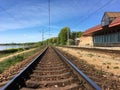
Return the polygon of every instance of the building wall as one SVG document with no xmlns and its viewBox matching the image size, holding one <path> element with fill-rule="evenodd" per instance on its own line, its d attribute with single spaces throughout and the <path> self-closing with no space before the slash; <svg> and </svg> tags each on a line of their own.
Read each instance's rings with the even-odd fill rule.
<svg viewBox="0 0 120 90">
<path fill-rule="evenodd" d="M 109 33 L 111 34 L 97 35 L 93 36 L 94 47 L 95 46 L 120 46 L 120 30 L 119 32 Z"/>
<path fill-rule="evenodd" d="M 88 36 L 82 36 L 80 39 L 79 46 L 101 46 L 99 47 L 104 46 L 120 46 L 120 31 L 118 32 L 116 32 L 102 35 Z"/>
<path fill-rule="evenodd" d="M 91 36 L 84 36 L 80 37 L 80 39 L 79 46 L 93 46 L 93 37 Z"/>
<path fill-rule="evenodd" d="M 101 22 L 102 26 L 104 26 L 109 25 L 110 21 L 109 22 L 109 18 L 105 13 L 102 20 L 102 24 Z"/>
</svg>

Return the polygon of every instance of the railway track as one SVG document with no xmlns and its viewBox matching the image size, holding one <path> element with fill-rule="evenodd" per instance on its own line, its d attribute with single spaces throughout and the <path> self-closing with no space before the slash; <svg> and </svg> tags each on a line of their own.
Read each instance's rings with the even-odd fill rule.
<svg viewBox="0 0 120 90">
<path fill-rule="evenodd" d="M 101 90 L 101 88 L 94 82 L 83 73 L 72 63 L 67 59 L 57 50 L 50 47 L 48 47 L 35 59 L 26 67 L 18 74 L 8 83 L 4 86 L 3 86 L 2 90 Z"/>
<path fill-rule="evenodd" d="M 83 50 L 95 52 L 103 53 L 107 54 L 106 53 L 110 54 L 114 54 L 119 55 L 120 54 L 120 50 L 115 50 L 102 48 L 92 48 L 84 47 L 80 47 L 68 46 L 64 46 L 67 48 L 71 48 L 75 49 L 79 50 L 77 49 Z"/>
</svg>

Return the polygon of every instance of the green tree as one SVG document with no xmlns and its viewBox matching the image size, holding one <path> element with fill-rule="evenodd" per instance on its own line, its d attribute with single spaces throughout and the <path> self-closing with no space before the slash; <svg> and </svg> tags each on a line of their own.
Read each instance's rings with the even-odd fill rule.
<svg viewBox="0 0 120 90">
<path fill-rule="evenodd" d="M 77 37 L 77 32 L 72 32 L 71 35 L 71 39 L 75 40 Z"/>
<path fill-rule="evenodd" d="M 58 43 L 61 45 L 66 45 L 67 43 L 68 38 L 70 38 L 70 28 L 69 27 L 65 27 L 63 28 L 62 28 L 58 36 Z"/>
<path fill-rule="evenodd" d="M 75 40 L 77 38 L 81 37 L 81 36 L 83 32 L 79 31 L 80 32 L 72 32 L 71 35 L 71 39 Z"/>
<path fill-rule="evenodd" d="M 81 37 L 83 33 L 84 32 L 81 31 L 77 32 L 77 37 Z"/>
<path fill-rule="evenodd" d="M 54 38 L 50 38 L 45 41 L 47 45 L 57 45 L 57 39 L 59 38 L 56 37 L 52 37 Z"/>
<path fill-rule="evenodd" d="M 71 38 L 73 41 L 72 40 L 72 45 L 76 45 L 75 44 L 76 40 L 75 42 L 76 38 L 77 38 L 81 37 L 82 33 L 81 31 L 77 32 L 75 32 L 75 31 L 71 33 Z"/>
</svg>

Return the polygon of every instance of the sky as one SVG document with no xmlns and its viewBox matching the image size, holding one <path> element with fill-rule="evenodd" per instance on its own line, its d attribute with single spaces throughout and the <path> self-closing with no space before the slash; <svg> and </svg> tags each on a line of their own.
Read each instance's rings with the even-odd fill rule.
<svg viewBox="0 0 120 90">
<path fill-rule="evenodd" d="M 48 38 L 55 37 L 56 37 L 62 28 L 68 26 L 66 27 L 70 27 L 70 30 L 73 31 L 83 31 L 83 32 L 89 28 L 90 28 L 101 23 L 102 15 L 103 17 L 104 12 L 120 12 L 120 0 L 50 0 L 50 4 L 49 3 L 48 4 L 49 0 L 0 0 L 0 43 L 17 43 L 32 42 L 36 42 L 44 40 Z M 50 20 L 50 27 L 49 25 L 49 19 Z M 49 15 L 49 11 L 50 9 L 50 13 Z"/>
</svg>

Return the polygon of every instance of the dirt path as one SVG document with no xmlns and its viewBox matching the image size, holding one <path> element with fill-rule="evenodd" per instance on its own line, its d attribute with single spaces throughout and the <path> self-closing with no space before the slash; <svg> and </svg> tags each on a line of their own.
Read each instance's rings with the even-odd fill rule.
<svg viewBox="0 0 120 90">
<path fill-rule="evenodd" d="M 18 55 L 29 52 L 35 50 L 35 47 L 34 49 L 26 50 L 22 52 L 18 52 L 11 55 L 10 55 L 0 58 L 0 62 L 7 59 L 12 57 Z"/>
<path fill-rule="evenodd" d="M 87 63 L 94 65 L 95 67 L 96 68 L 100 70 L 101 69 L 106 72 L 113 73 L 115 75 L 120 76 L 120 56 L 109 55 L 100 53 L 90 52 L 82 50 L 78 50 L 70 48 L 57 47 L 59 48 L 59 49 L 64 51 L 80 59 L 87 61 Z"/>
</svg>

